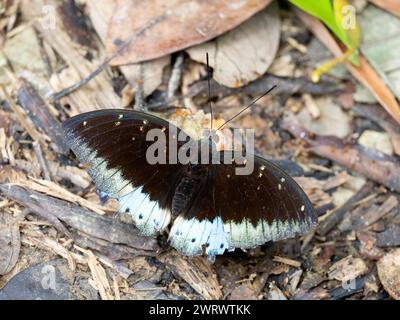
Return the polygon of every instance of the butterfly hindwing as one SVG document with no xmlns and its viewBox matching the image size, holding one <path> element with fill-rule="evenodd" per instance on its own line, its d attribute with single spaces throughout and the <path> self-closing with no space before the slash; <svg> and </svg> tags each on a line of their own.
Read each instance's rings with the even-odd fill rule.
<svg viewBox="0 0 400 320">
<path fill-rule="evenodd" d="M 207 182 L 200 189 L 192 204 L 175 222 L 170 233 L 171 243 L 179 250 L 188 255 L 200 255 L 204 249 L 207 254 L 221 254 L 227 249 L 241 248 L 246 249 L 272 241 L 293 237 L 297 234 L 302 234 L 310 230 L 316 224 L 316 217 L 313 207 L 305 193 L 292 178 L 276 165 L 256 155 L 254 159 L 254 170 L 251 175 L 237 175 L 235 169 L 238 166 L 234 163 L 228 164 L 209 165 L 203 169 L 207 172 Z"/>
</svg>

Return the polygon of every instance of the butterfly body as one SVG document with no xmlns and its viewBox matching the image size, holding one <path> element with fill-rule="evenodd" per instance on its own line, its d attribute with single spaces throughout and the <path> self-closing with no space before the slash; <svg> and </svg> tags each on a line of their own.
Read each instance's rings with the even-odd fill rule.
<svg viewBox="0 0 400 320">
<path fill-rule="evenodd" d="M 249 175 L 238 175 L 236 169 L 244 164 L 234 160 L 239 158 L 236 151 L 216 151 L 218 139 L 213 131 L 205 138 L 199 141 L 191 140 L 189 136 L 182 140 L 178 138 L 182 131 L 165 120 L 143 112 L 111 109 L 91 112 L 76 116 L 68 120 L 63 124 L 66 134 L 66 141 L 81 162 L 90 164 L 89 172 L 101 194 L 118 199 L 120 206 L 119 211 L 128 213 L 135 224 L 144 235 L 153 236 L 172 225 L 169 235 L 170 244 L 185 255 L 217 255 L 236 248 L 251 248 L 269 241 L 276 241 L 307 232 L 316 224 L 316 216 L 311 203 L 305 194 L 292 178 L 277 166 L 261 157 L 253 155 L 254 170 Z M 170 159 L 173 152 L 171 145 L 173 141 L 177 145 L 178 151 L 197 144 L 199 150 L 195 161 L 188 163 L 179 160 L 166 163 L 149 163 L 146 155 L 153 142 L 146 140 L 146 134 L 152 129 L 158 129 L 165 133 L 166 138 L 165 159 Z"/>
</svg>

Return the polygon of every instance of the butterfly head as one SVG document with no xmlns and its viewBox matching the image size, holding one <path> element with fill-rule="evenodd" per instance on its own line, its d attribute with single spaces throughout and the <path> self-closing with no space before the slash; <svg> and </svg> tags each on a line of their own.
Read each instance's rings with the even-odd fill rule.
<svg viewBox="0 0 400 320">
<path fill-rule="evenodd" d="M 214 129 L 204 129 L 204 131 L 201 140 L 200 139 L 201 144 L 205 144 L 208 145 L 210 149 L 216 150 L 218 145 L 219 145 L 221 139 L 216 130 Z"/>
</svg>

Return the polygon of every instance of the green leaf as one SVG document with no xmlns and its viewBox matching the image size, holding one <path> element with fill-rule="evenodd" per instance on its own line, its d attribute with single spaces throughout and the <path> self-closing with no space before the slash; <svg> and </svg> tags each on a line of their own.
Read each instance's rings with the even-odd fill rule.
<svg viewBox="0 0 400 320">
<path fill-rule="evenodd" d="M 304 11 L 318 18 L 324 22 L 328 27 L 348 48 L 352 48 L 352 44 L 349 42 L 342 29 L 337 25 L 335 16 L 332 5 L 330 0 L 288 0 L 290 2 L 298 7 Z"/>
</svg>

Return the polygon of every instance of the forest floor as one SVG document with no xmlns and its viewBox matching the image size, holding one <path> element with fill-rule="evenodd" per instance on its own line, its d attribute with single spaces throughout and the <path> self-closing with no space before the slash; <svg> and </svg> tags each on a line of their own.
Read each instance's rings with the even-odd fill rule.
<svg viewBox="0 0 400 320">
<path fill-rule="evenodd" d="M 79 8 L 68 0 L 55 11 L 55 28 L 45 28 L 37 18 L 44 5 L 51 9 L 52 1 L 12 1 L 7 10 L 1 8 L 0 69 L 0 299 L 235 299 L 400 299 L 400 145 L 400 127 L 378 103 L 359 98 L 365 93 L 342 65 L 317 83 L 311 82 L 309 75 L 318 63 L 330 57 L 329 53 L 293 12 L 284 7 L 281 11 L 277 32 L 277 50 L 266 73 L 240 87 L 224 86 L 215 81 L 229 82 L 229 63 L 221 74 L 214 69 L 211 91 L 214 113 L 219 119 L 228 119 L 274 84 L 278 85 L 274 93 L 259 100 L 251 110 L 233 121 L 230 127 L 255 129 L 256 152 L 268 159 L 279 160 L 307 193 L 319 215 L 319 225 L 308 234 L 244 251 L 228 252 L 211 262 L 204 257 L 187 258 L 168 245 L 166 233 L 153 238 L 142 237 L 135 227 L 115 218 L 117 203 L 112 200 L 102 204 L 89 176 L 65 145 L 60 124 L 69 117 L 80 113 L 103 108 L 142 108 L 190 128 L 207 125 L 209 117 L 206 66 L 195 59 L 196 52 L 179 51 L 150 62 L 111 66 L 107 63 L 100 73 L 71 93 L 61 91 L 88 76 L 102 63 L 107 55 L 98 20 L 101 16 L 88 1 L 79 1 Z M 251 54 L 244 48 L 240 55 Z"/>
</svg>

